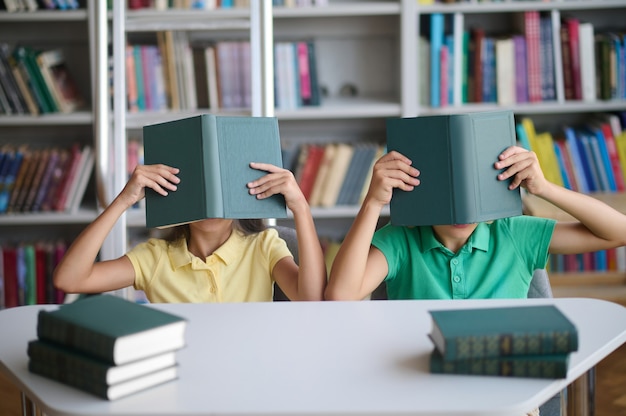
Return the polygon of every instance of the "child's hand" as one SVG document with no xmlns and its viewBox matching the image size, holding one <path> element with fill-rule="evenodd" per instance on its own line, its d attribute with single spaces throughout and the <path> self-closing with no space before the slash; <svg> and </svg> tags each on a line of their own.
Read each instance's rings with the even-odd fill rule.
<svg viewBox="0 0 626 416">
<path fill-rule="evenodd" d="M 498 175 L 498 180 L 505 180 L 512 178 L 509 187 L 512 190 L 520 186 L 524 188 L 531 194 L 541 194 L 547 182 L 544 176 L 538 161 L 537 155 L 533 152 L 517 146 L 512 146 L 503 151 L 499 156 L 499 161 L 494 164 L 495 169 L 506 169 Z"/>
<path fill-rule="evenodd" d="M 131 177 L 118 197 L 124 200 L 130 207 L 145 197 L 145 188 L 148 187 L 160 194 L 164 196 L 168 194 L 167 190 L 171 191 L 175 191 L 180 180 L 177 176 L 179 169 L 160 164 L 153 165 L 137 165 Z"/>
<path fill-rule="evenodd" d="M 380 158 L 374 165 L 372 177 L 370 185 L 366 199 L 382 205 L 390 204 L 393 189 L 396 188 L 406 191 L 410 191 L 420 184 L 420 180 L 417 178 L 420 174 L 419 170 L 411 166 L 412 161 L 403 155 L 396 151 L 391 151 Z"/>
<path fill-rule="evenodd" d="M 247 184 L 251 195 L 256 195 L 256 199 L 264 199 L 276 194 L 283 194 L 287 205 L 293 212 L 299 204 L 307 204 L 306 200 L 292 172 L 286 169 L 280 168 L 272 164 L 251 162 L 250 168 L 268 172 L 267 174 L 256 180 Z"/>
</svg>

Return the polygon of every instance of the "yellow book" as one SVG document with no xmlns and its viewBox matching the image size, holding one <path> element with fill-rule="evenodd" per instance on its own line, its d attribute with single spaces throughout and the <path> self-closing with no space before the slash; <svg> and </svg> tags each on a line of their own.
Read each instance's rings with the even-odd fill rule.
<svg viewBox="0 0 626 416">
<path fill-rule="evenodd" d="M 309 204 L 312 207 L 319 206 L 327 183 L 333 176 L 328 174 L 335 154 L 337 145 L 332 143 L 330 143 L 325 145 L 324 155 L 320 164 L 313 186 L 311 193 Z"/>
<path fill-rule="evenodd" d="M 330 207 L 335 206 L 341 186 L 343 182 L 355 148 L 350 144 L 344 143 L 337 143 L 336 152 L 329 168 L 328 177 L 324 186 L 320 202 L 320 206 L 325 207 Z"/>
<path fill-rule="evenodd" d="M 622 171 L 624 174 L 624 178 L 626 181 L 626 130 L 615 136 L 615 140 L 619 158 L 622 167 Z"/>
<path fill-rule="evenodd" d="M 553 183 L 563 186 L 564 184 L 562 176 L 560 171 L 559 162 L 554 149 L 554 141 L 552 135 L 548 132 L 537 134 L 534 124 L 530 118 L 523 118 L 521 122 L 526 134 L 532 151 L 536 153 L 542 170 L 546 179 Z"/>
</svg>

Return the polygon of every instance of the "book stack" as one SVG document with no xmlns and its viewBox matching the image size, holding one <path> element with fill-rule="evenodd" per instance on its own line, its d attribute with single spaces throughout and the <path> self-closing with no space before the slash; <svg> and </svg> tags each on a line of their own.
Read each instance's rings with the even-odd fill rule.
<svg viewBox="0 0 626 416">
<path fill-rule="evenodd" d="M 574 324 L 554 305 L 534 305 L 530 306 L 500 307 L 472 309 L 438 310 L 430 311 L 432 319 L 432 331 L 429 335 L 435 346 L 430 358 L 430 373 L 542 378 L 566 378 L 570 353 L 578 349 L 578 333 Z"/>
<path fill-rule="evenodd" d="M 177 378 L 177 351 L 185 345 L 184 333 L 188 322 L 183 318 L 145 305 L 138 304 L 112 295 L 94 295 L 62 306 L 54 310 L 40 310 L 37 323 L 37 339 L 29 341 L 27 351 L 29 358 L 28 368 L 30 372 L 46 377 L 109 400 L 114 400 Z"/>
</svg>

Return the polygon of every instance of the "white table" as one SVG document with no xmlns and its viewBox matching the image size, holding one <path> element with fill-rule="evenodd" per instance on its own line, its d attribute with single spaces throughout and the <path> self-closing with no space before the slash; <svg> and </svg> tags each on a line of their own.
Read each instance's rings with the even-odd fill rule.
<svg viewBox="0 0 626 416">
<path fill-rule="evenodd" d="M 163 304 L 156 307 L 187 317 L 190 323 L 186 335 L 188 346 L 179 352 L 180 379 L 116 401 L 110 402 L 27 372 L 26 342 L 35 337 L 37 310 L 54 306 L 25 306 L 0 311 L 0 367 L 34 404 L 50 416 L 73 415 L 354 415 L 442 415 L 519 416 L 540 405 L 582 375 L 626 341 L 626 308 L 614 303 L 592 299 L 556 299 L 439 301 L 291 302 L 232 304 Z M 429 309 L 522 304 L 556 304 L 579 328 L 580 350 L 572 355 L 567 379 L 556 380 L 478 376 L 433 375 L 428 373 L 428 355 L 433 347 L 427 336 L 430 329 Z"/>
</svg>

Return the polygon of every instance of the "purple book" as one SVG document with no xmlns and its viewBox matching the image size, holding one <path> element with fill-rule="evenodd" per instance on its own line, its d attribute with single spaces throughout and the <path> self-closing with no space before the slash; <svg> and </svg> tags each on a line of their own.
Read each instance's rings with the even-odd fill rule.
<svg viewBox="0 0 626 416">
<path fill-rule="evenodd" d="M 528 102 L 528 91 L 526 65 L 526 43 L 523 35 L 514 35 L 513 37 L 515 58 L 516 100 L 519 103 L 524 103 Z"/>
</svg>

